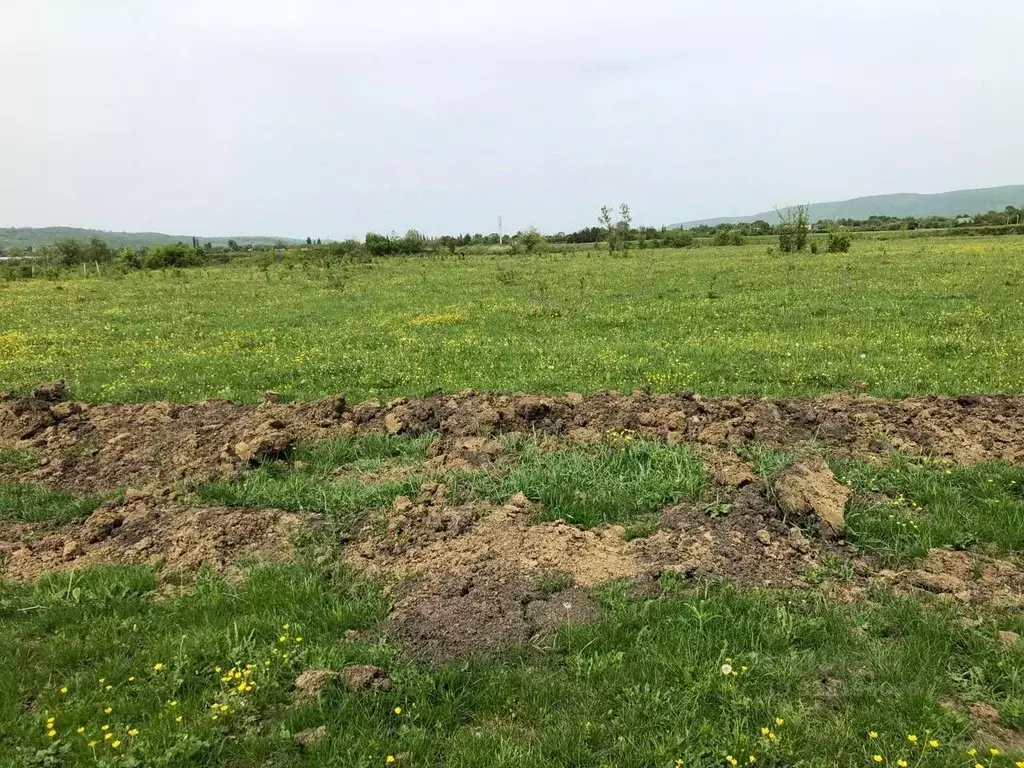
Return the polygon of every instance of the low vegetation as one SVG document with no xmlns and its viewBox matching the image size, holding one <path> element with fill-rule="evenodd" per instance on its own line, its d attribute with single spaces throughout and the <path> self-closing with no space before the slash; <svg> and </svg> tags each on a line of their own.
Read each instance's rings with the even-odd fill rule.
<svg viewBox="0 0 1024 768">
<path fill-rule="evenodd" d="M 1018 240 L 1005 239 L 856 242 L 850 253 L 770 255 L 762 244 L 716 249 L 713 256 L 694 250 L 630 251 L 630 258 L 614 258 L 608 253 L 429 260 L 400 258 L 343 266 L 280 263 L 132 273 L 118 279 L 66 276 L 58 280 L 0 284 L 0 381 L 25 390 L 41 380 L 66 377 L 74 397 L 96 401 L 195 400 L 213 396 L 255 400 L 267 389 L 304 400 L 342 391 L 351 399 L 384 398 L 466 388 L 555 392 L 648 387 L 655 391 L 698 391 L 704 394 L 810 395 L 846 389 L 861 381 L 876 395 L 1024 391 L 1024 376 L 1016 355 L 1024 329 L 1020 289 L 1012 274 Z"/>
</svg>

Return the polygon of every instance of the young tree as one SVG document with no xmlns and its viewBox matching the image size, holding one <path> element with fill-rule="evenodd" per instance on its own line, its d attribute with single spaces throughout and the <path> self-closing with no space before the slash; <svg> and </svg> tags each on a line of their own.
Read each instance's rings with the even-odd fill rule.
<svg viewBox="0 0 1024 768">
<path fill-rule="evenodd" d="M 532 226 L 517 235 L 516 242 L 526 253 L 531 254 L 540 251 L 546 243 L 545 239 L 537 229 L 538 228 Z"/>
<path fill-rule="evenodd" d="M 810 232 L 809 210 L 807 205 L 799 205 L 787 209 L 784 213 L 775 209 L 781 221 L 778 226 L 779 246 L 780 251 L 789 253 L 803 251 L 807 244 Z"/>
<path fill-rule="evenodd" d="M 598 220 L 609 244 L 609 251 L 616 252 L 628 248 L 631 226 L 631 213 L 628 206 L 624 203 L 619 206 L 619 221 L 613 222 L 612 218 L 612 209 L 607 206 L 601 206 Z"/>
</svg>

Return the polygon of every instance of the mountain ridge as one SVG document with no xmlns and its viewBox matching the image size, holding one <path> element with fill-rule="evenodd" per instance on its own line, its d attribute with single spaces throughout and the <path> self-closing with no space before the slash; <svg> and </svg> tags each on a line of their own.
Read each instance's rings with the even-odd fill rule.
<svg viewBox="0 0 1024 768">
<path fill-rule="evenodd" d="M 145 247 L 183 242 L 191 243 L 193 235 L 177 235 L 155 232 L 137 232 L 113 231 L 74 227 L 53 226 L 49 227 L 0 227 L 0 249 L 31 246 L 36 247 L 59 240 L 70 238 L 84 241 L 97 236 L 113 248 L 118 248 L 126 246 Z M 230 239 L 241 245 L 271 245 L 278 242 L 291 243 L 305 242 L 295 238 L 263 236 L 243 236 L 196 237 L 202 243 L 210 242 L 215 245 L 226 245 Z"/>
<path fill-rule="evenodd" d="M 964 189 L 931 194 L 911 193 L 895 193 L 857 197 L 846 200 L 814 203 L 808 204 L 811 222 L 826 219 L 866 219 L 873 215 L 905 217 L 942 216 L 983 213 L 992 210 L 1002 210 L 1008 205 L 1024 207 L 1024 185 L 1005 185 L 1004 186 Z M 689 221 L 669 226 L 676 228 L 690 228 L 707 225 L 747 223 L 762 220 L 774 223 L 779 219 L 775 209 L 745 216 L 720 217 Z M 784 214 L 791 210 L 794 206 L 777 209 Z"/>
</svg>

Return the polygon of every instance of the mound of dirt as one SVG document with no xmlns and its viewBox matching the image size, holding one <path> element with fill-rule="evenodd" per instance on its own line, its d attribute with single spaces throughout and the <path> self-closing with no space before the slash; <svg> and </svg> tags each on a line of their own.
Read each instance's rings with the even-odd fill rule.
<svg viewBox="0 0 1024 768">
<path fill-rule="evenodd" d="M 648 538 L 626 541 L 621 525 L 582 530 L 564 522 L 535 523 L 537 509 L 520 493 L 501 506 L 479 505 L 447 506 L 444 485 L 425 485 L 416 501 L 403 497 L 396 499 L 382 531 L 379 525 L 369 524 L 345 553 L 346 561 L 362 573 L 393 586 L 394 610 L 387 630 L 417 656 L 433 660 L 458 657 L 544 635 L 567 622 L 585 621 L 594 614 L 594 605 L 583 590 L 625 577 L 653 585 L 666 572 L 690 577 L 723 577 L 758 586 L 807 586 L 806 574 L 819 563 L 821 552 L 845 552 L 841 545 L 808 539 L 796 529 L 785 525 L 759 485 L 749 484 L 738 492 L 728 516 L 713 518 L 695 505 L 679 504 L 664 511 L 660 530 Z M 567 579 L 563 588 L 551 596 L 542 587 L 545 576 L 561 573 Z"/>
<path fill-rule="evenodd" d="M 183 481 L 202 482 L 231 476 L 247 463 L 282 456 L 296 439 L 315 439 L 338 431 L 345 408 L 344 399 L 337 398 L 299 405 L 286 405 L 270 402 L 249 406 L 216 399 L 184 406 L 160 402 L 132 405 L 91 405 L 36 398 L 24 398 L 0 405 L 0 447 L 32 448 L 40 457 L 37 467 L 20 474 L 19 479 L 84 494 L 113 490 L 130 485 L 150 487 Z"/>
<path fill-rule="evenodd" d="M 878 580 L 882 583 L 904 591 L 911 589 L 933 593 L 941 598 L 967 603 L 987 605 L 1002 608 L 1024 608 L 1024 572 L 1012 562 L 972 552 L 940 549 L 932 549 L 914 568 L 907 571 L 884 570 L 878 574 Z"/>
<path fill-rule="evenodd" d="M 166 573 L 192 571 L 204 566 L 232 577 L 237 576 L 240 560 L 250 558 L 265 562 L 287 561 L 293 554 L 292 539 L 300 530 L 310 525 L 310 518 L 274 510 L 211 508 L 189 508 L 169 500 L 131 492 L 131 500 L 125 503 L 110 502 L 101 506 L 85 519 L 53 531 L 43 524 L 0 524 L 0 579 L 29 580 L 54 571 L 69 571 L 102 564 L 146 564 L 159 567 Z"/>
<path fill-rule="evenodd" d="M 819 456 L 809 456 L 797 462 L 783 472 L 774 485 L 777 502 L 784 513 L 801 517 L 812 516 L 817 521 L 819 532 L 828 537 L 836 537 L 841 531 L 844 524 L 845 505 L 852 495 L 851 490 L 836 481 L 832 472 L 825 460 Z"/>
<path fill-rule="evenodd" d="M 836 456 L 879 457 L 895 449 L 939 456 L 964 465 L 991 459 L 1024 464 L 1024 396 L 925 397 L 894 401 L 844 394 L 805 399 L 703 398 L 696 394 L 661 395 L 600 392 L 584 397 L 574 393 L 561 398 L 473 391 L 380 403 L 372 400 L 350 407 L 340 396 L 310 403 L 281 403 L 271 399 L 253 406 L 214 399 L 189 405 L 162 403 L 99 405 L 55 401 L 51 389 L 43 388 L 36 397 L 0 401 L 0 448 L 30 448 L 40 455 L 39 467 L 21 473 L 22 479 L 87 494 L 132 485 L 142 486 L 215 479 L 235 473 L 248 462 L 284 453 L 293 441 L 377 431 L 413 436 L 436 430 L 447 441 L 430 460 L 443 466 L 482 466 L 500 459 L 500 448 L 486 437 L 511 432 L 548 434 L 593 443 L 612 430 L 673 443 L 686 443 L 719 451 L 754 441 L 781 448 L 812 439 L 822 442 Z M 735 467 L 722 467 L 724 483 L 740 485 L 752 481 Z M 727 476 L 738 470 L 735 482 Z"/>
</svg>

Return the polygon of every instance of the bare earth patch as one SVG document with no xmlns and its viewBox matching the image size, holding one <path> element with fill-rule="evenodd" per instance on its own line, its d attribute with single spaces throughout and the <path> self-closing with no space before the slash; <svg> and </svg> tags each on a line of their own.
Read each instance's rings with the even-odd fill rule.
<svg viewBox="0 0 1024 768">
<path fill-rule="evenodd" d="M 80 493 L 93 493 L 131 485 L 144 486 L 230 477 L 248 462 L 282 453 L 293 441 L 376 431 L 405 435 L 439 432 L 444 441 L 430 458 L 437 466 L 484 466 L 502 460 L 496 442 L 477 439 L 508 432 L 540 433 L 594 441 L 610 430 L 676 443 L 721 449 L 757 442 L 784 449 L 800 441 L 818 440 L 835 455 L 865 458 L 885 455 L 895 449 L 938 456 L 964 465 L 991 459 L 1024 464 L 1024 396 L 925 397 L 896 401 L 844 394 L 802 399 L 723 398 L 706 400 L 695 394 L 657 395 L 608 392 L 560 397 L 475 392 L 349 405 L 341 396 L 308 403 L 283 404 L 271 401 L 253 405 L 214 400 L 185 405 L 162 403 L 90 405 L 56 400 L 61 392 L 43 388 L 41 396 L 0 401 L 0 448 L 30 448 L 40 456 L 39 466 L 21 473 L 20 479 Z"/>
<path fill-rule="evenodd" d="M 309 517 L 272 510 L 212 508 L 191 508 L 165 498 L 137 494 L 125 504 L 114 502 L 104 504 L 82 521 L 53 530 L 44 524 L 0 524 L 0 578 L 20 580 L 33 579 L 50 572 L 70 571 L 97 565 L 128 564 L 145 564 L 161 568 L 164 573 L 194 571 L 203 565 L 231 577 L 239 575 L 239 562 L 246 558 L 267 562 L 281 562 L 292 558 L 292 538 L 311 523 Z"/>
</svg>

